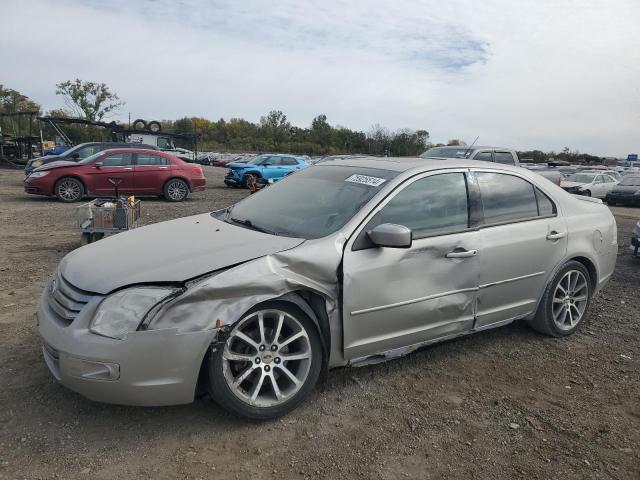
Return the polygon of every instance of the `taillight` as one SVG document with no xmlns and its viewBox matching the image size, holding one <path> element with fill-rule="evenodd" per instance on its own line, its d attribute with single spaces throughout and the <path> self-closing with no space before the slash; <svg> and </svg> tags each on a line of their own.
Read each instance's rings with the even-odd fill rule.
<svg viewBox="0 0 640 480">
<path fill-rule="evenodd" d="M 203 171 L 201 166 L 199 165 L 192 165 L 192 170 L 196 175 L 203 176 Z"/>
</svg>

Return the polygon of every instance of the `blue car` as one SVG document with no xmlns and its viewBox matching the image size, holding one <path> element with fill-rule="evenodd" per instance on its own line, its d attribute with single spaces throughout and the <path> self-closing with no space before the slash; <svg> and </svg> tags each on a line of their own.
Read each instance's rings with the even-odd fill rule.
<svg viewBox="0 0 640 480">
<path fill-rule="evenodd" d="M 287 175 L 310 166 L 302 157 L 295 156 L 284 154 L 264 154 L 256 157 L 246 163 L 228 163 L 229 170 L 224 180 L 225 185 L 237 187 L 241 186 L 246 187 L 254 180 L 258 183 L 273 183 L 281 179 Z"/>
</svg>

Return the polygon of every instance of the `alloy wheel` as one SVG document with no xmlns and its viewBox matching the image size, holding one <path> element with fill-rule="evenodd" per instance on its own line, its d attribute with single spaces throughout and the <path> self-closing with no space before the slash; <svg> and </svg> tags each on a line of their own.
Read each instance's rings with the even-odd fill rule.
<svg viewBox="0 0 640 480">
<path fill-rule="evenodd" d="M 177 201 L 182 200 L 187 194 L 187 187 L 183 182 L 179 181 L 174 181 L 169 184 L 167 189 L 168 195 L 172 200 Z"/>
<path fill-rule="evenodd" d="M 553 320 L 555 324 L 560 330 L 565 331 L 572 330 L 581 320 L 584 315 L 589 299 L 589 289 L 588 282 L 583 273 L 577 270 L 568 270 L 557 284 L 553 295 L 552 310 Z"/>
<path fill-rule="evenodd" d="M 223 351 L 223 374 L 227 385 L 233 394 L 248 405 L 259 407 L 271 407 L 283 404 L 297 393 L 305 383 L 310 371 L 312 356 L 311 343 L 307 332 L 301 322 L 288 313 L 280 310 L 262 310 L 253 313 L 241 320 L 230 334 Z"/>
<path fill-rule="evenodd" d="M 62 181 L 58 187 L 58 191 L 59 195 L 63 200 L 71 202 L 79 199 L 81 195 L 81 187 L 78 182 L 73 180 L 68 179 Z"/>
</svg>

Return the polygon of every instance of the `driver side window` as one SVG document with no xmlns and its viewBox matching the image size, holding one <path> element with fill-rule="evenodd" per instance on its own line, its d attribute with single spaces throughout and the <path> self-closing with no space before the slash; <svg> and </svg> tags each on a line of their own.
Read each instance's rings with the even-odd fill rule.
<svg viewBox="0 0 640 480">
<path fill-rule="evenodd" d="M 465 177 L 463 173 L 448 173 L 434 175 L 417 180 L 407 186 L 394 197 L 380 212 L 381 218 L 379 223 L 392 223 L 406 226 L 412 230 L 414 239 L 457 232 L 465 229 L 469 226 L 468 215 L 468 198 Z"/>
</svg>

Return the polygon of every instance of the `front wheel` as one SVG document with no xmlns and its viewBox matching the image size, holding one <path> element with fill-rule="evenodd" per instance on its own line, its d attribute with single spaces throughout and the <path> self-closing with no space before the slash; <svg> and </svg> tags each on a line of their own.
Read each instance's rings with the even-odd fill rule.
<svg viewBox="0 0 640 480">
<path fill-rule="evenodd" d="M 171 202 L 179 202 L 184 201 L 187 197 L 189 192 L 189 188 L 187 184 L 184 180 L 178 179 L 172 179 L 165 184 L 163 191 L 165 199 Z"/>
<path fill-rule="evenodd" d="M 592 195 L 591 191 L 589 190 L 585 190 L 584 193 L 585 196 L 591 197 Z"/>
<path fill-rule="evenodd" d="M 315 325 L 304 313 L 284 302 L 269 302 L 253 309 L 234 326 L 225 343 L 211 354 L 208 367 L 211 395 L 218 404 L 241 416 L 261 420 L 273 419 L 289 413 L 312 391 L 319 377 L 322 366 L 323 351 Z"/>
<path fill-rule="evenodd" d="M 56 184 L 54 194 L 62 202 L 70 203 L 80 201 L 84 195 L 84 186 L 80 180 L 72 177 L 68 177 L 60 179 Z"/>
<path fill-rule="evenodd" d="M 530 324 L 535 330 L 548 335 L 558 337 L 571 335 L 577 329 L 584 319 L 590 305 L 592 291 L 590 275 L 584 265 L 576 261 L 569 261 L 556 273 L 546 289 L 536 315 Z"/>
</svg>

